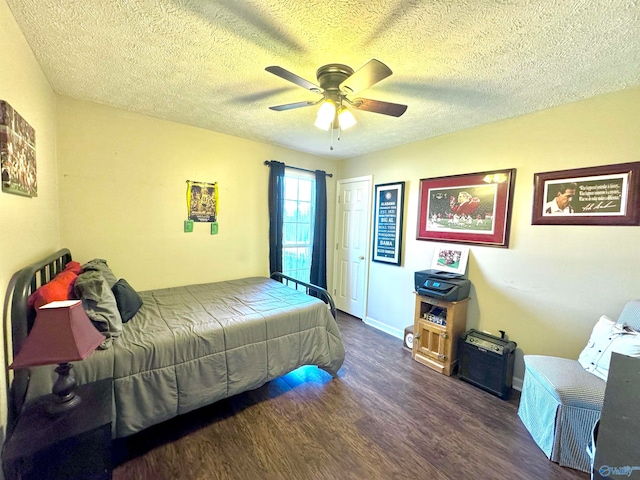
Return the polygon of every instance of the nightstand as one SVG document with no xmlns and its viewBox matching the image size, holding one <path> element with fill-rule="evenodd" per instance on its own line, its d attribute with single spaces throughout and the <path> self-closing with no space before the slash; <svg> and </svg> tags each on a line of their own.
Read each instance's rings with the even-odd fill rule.
<svg viewBox="0 0 640 480">
<path fill-rule="evenodd" d="M 6 480 L 20 479 L 24 480 L 61 479 L 103 480 L 112 478 L 111 449 L 111 430 L 113 379 L 106 379 L 76 387 L 75 392 L 82 398 L 81 402 L 75 409 L 55 417 L 48 416 L 43 407 L 52 395 L 40 397 L 28 404 L 21 415 L 12 434 L 5 443 L 3 454 L 3 466 Z"/>
</svg>

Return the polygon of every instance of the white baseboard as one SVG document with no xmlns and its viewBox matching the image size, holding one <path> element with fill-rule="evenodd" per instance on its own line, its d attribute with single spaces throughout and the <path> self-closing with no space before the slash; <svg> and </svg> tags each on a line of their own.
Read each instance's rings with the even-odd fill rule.
<svg viewBox="0 0 640 480">
<path fill-rule="evenodd" d="M 384 332 L 402 340 L 404 340 L 404 330 L 399 330 L 381 322 L 376 320 L 369 317 L 365 317 L 364 323 Z"/>
</svg>

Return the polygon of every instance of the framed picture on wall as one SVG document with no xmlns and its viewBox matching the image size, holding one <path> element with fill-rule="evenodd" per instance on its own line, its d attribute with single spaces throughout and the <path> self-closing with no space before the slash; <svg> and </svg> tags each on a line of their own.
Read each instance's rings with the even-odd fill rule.
<svg viewBox="0 0 640 480">
<path fill-rule="evenodd" d="M 516 169 L 501 170 L 424 179 L 420 180 L 420 190 L 418 214 L 417 239 L 502 247 L 508 247 L 513 192 Z"/>
<path fill-rule="evenodd" d="M 373 248 L 372 260 L 378 262 L 401 265 L 404 195 L 404 190 L 405 182 L 397 182 L 395 183 L 375 185 L 375 196 Z"/>
<path fill-rule="evenodd" d="M 538 173 L 534 174 L 534 191 L 532 224 L 537 225 L 545 224 L 550 225 L 640 225 L 640 162 L 629 163 Z"/>
<path fill-rule="evenodd" d="M 37 183 L 35 137 L 35 129 L 5 101 L 0 100 L 0 166 L 2 186 L 2 191 L 8 193 L 31 197 L 37 197 Z"/>
</svg>

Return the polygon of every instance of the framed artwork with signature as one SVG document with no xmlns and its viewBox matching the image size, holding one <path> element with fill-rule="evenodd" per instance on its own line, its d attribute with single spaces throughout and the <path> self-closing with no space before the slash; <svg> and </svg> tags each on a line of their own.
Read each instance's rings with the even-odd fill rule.
<svg viewBox="0 0 640 480">
<path fill-rule="evenodd" d="M 534 175 L 534 192 L 532 225 L 640 225 L 640 162 L 629 163 L 538 173 Z"/>
</svg>

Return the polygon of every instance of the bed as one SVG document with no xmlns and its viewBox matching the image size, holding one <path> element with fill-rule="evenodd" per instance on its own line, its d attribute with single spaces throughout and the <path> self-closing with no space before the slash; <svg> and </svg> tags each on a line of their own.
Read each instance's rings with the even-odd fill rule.
<svg viewBox="0 0 640 480">
<path fill-rule="evenodd" d="M 303 365 L 315 365 L 336 377 L 344 359 L 344 349 L 335 319 L 335 308 L 327 290 L 299 282 L 310 295 L 288 285 L 289 278 L 278 273 L 278 280 L 260 277 L 139 292 L 142 306 L 131 320 L 123 324 L 120 336 L 114 340 L 110 348 L 95 351 L 84 361 L 73 363 L 78 385 L 111 377 L 114 381 L 113 437 L 125 437 L 173 417 L 262 385 Z M 27 302 L 29 294 L 53 279 L 72 259 L 68 249 L 62 250 L 16 273 L 10 283 L 11 321 L 14 354 L 19 350 L 35 318 L 35 310 Z M 16 371 L 9 397 L 9 429 L 26 401 L 49 392 L 54 376 L 52 365 Z"/>
</svg>

